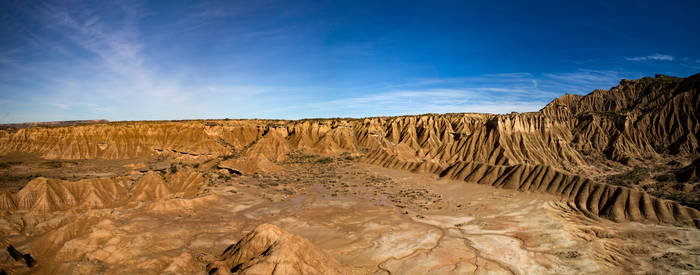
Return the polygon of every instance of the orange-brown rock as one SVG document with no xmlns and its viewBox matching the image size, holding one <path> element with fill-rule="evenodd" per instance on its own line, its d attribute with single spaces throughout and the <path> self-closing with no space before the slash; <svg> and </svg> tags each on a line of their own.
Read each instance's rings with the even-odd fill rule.
<svg viewBox="0 0 700 275">
<path fill-rule="evenodd" d="M 349 274 L 338 262 L 308 240 L 285 231 L 272 224 L 261 224 L 235 244 L 226 249 L 220 260 L 212 264 L 209 268 L 209 273 L 224 274 L 234 273 L 239 274 Z"/>
<path fill-rule="evenodd" d="M 696 211 L 672 202 L 656 199 L 643 192 L 608 186 L 601 182 L 595 182 L 582 172 L 591 171 L 601 174 L 607 169 L 667 157 L 691 159 L 699 153 L 700 117 L 699 106 L 700 73 L 687 78 L 660 76 L 635 80 L 624 80 L 610 90 L 597 90 L 585 96 L 567 94 L 554 100 L 539 112 L 501 115 L 483 114 L 456 114 L 316 120 L 284 121 L 245 120 L 158 122 L 120 122 L 50 128 L 32 127 L 14 131 L 0 130 L 0 154 L 16 151 L 37 153 L 46 158 L 72 159 L 85 158 L 121 159 L 162 155 L 183 158 L 238 156 L 250 162 L 234 164 L 254 172 L 257 166 L 274 167 L 265 163 L 284 161 L 290 152 L 298 150 L 327 155 L 363 152 L 365 161 L 377 165 L 439 175 L 465 175 L 462 180 L 532 191 L 542 191 L 559 194 L 573 202 L 582 210 L 614 219 L 643 220 L 687 224 L 698 223 Z M 101 205 L 100 196 L 113 196 L 118 188 L 103 194 L 97 191 L 66 191 L 61 187 L 37 182 L 21 191 L 17 198 L 6 195 L 0 196 L 0 208 L 62 208 L 78 205 Z M 134 199 L 156 199 L 176 193 L 190 197 L 201 182 L 194 178 L 182 179 L 186 187 L 173 187 L 169 181 L 153 174 L 145 176 L 135 187 Z M 692 178 L 694 169 L 686 173 Z M 585 203 L 580 199 L 588 196 Z"/>
<path fill-rule="evenodd" d="M 129 201 L 144 201 L 178 197 L 191 198 L 195 196 L 205 184 L 201 173 L 186 168 L 175 173 L 162 174 L 157 172 L 149 172 L 133 184 L 127 177 L 112 177 L 85 179 L 76 181 L 70 181 L 40 177 L 32 180 L 18 192 L 14 195 L 7 192 L 0 192 L 0 209 L 22 209 L 42 212 L 62 210 L 73 208 L 81 208 L 85 209 L 117 207 Z"/>
</svg>

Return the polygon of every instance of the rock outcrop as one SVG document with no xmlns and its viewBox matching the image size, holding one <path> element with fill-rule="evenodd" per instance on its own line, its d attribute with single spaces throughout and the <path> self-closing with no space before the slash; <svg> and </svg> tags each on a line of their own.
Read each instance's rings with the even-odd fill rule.
<svg viewBox="0 0 700 275">
<path fill-rule="evenodd" d="M 338 262 L 308 240 L 285 231 L 274 225 L 268 224 L 263 224 L 258 226 L 235 244 L 225 250 L 220 260 L 211 264 L 208 268 L 209 274 L 339 274 L 349 274 Z"/>
</svg>

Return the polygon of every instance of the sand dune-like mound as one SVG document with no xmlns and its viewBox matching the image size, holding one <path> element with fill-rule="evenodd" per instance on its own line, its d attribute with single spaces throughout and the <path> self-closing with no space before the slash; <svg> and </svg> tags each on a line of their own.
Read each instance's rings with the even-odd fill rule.
<svg viewBox="0 0 700 275">
<path fill-rule="evenodd" d="M 184 169 L 174 173 L 169 173 L 164 176 L 158 172 L 150 171 L 134 183 L 127 177 L 96 178 L 73 181 L 46 178 L 42 177 L 36 178 L 27 183 L 20 191 L 13 195 L 8 192 L 0 192 L 0 209 L 22 209 L 43 212 L 80 208 L 84 209 L 117 207 L 129 201 L 143 201 L 158 200 L 166 198 L 190 198 L 195 197 L 204 185 L 204 179 L 201 173 L 188 169 Z"/>
<path fill-rule="evenodd" d="M 170 188 L 160 173 L 156 172 L 149 172 L 134 185 L 132 199 L 137 201 L 142 200 L 156 200 L 161 199 L 167 197 L 171 193 Z"/>
<path fill-rule="evenodd" d="M 204 185 L 204 179 L 201 173 L 188 169 L 183 169 L 174 173 L 170 173 L 165 176 L 158 172 L 149 172 L 136 182 L 131 192 L 132 194 L 131 200 L 140 201 L 158 200 L 170 197 L 176 197 L 191 198 L 195 196 Z"/>
<path fill-rule="evenodd" d="M 101 178 L 80 180 L 74 182 L 40 177 L 31 181 L 21 190 L 16 195 L 14 199 L 15 205 L 18 209 L 26 209 L 38 211 L 48 211 L 63 210 L 75 207 L 78 208 L 95 208 L 114 207 L 127 198 L 127 193 L 128 179 L 124 177 L 112 178 Z M 6 196 L 8 202 L 10 196 Z M 6 203 L 3 205 L 12 205 Z"/>
<path fill-rule="evenodd" d="M 293 126 L 290 130 L 290 143 L 294 148 L 311 152 L 325 154 L 336 154 L 346 152 L 354 152 L 358 149 L 355 137 L 355 133 L 350 125 L 346 122 L 339 122 L 333 121 L 317 123 L 306 121 Z"/>
<path fill-rule="evenodd" d="M 220 260 L 214 263 L 208 268 L 210 274 L 228 274 L 232 273 L 239 274 L 349 274 L 338 262 L 308 240 L 285 231 L 276 226 L 269 224 L 263 224 L 258 226 L 235 244 L 226 249 Z"/>
<path fill-rule="evenodd" d="M 256 158 L 264 158 L 275 161 L 280 161 L 285 159 L 287 154 L 291 151 L 289 144 L 285 138 L 287 133 L 286 130 L 275 129 L 271 129 L 244 152 L 246 156 Z"/>
</svg>

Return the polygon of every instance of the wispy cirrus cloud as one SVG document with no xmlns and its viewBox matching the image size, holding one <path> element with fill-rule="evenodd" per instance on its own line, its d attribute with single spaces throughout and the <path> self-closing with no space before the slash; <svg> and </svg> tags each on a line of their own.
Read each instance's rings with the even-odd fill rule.
<svg viewBox="0 0 700 275">
<path fill-rule="evenodd" d="M 575 93 L 579 94 L 586 93 L 596 89 L 604 89 L 617 84 L 622 79 L 633 79 L 642 77 L 644 74 L 633 72 L 622 72 L 610 70 L 579 69 L 579 70 L 571 72 L 547 73 L 542 74 L 540 81 L 540 87 L 544 90 L 551 91 L 558 94 L 565 93 Z"/>
<path fill-rule="evenodd" d="M 83 118 L 132 119 L 166 119 L 170 117 L 196 117 L 212 113 L 208 108 L 221 100 L 209 100 L 205 97 L 220 98 L 224 97 L 245 98 L 265 93 L 270 87 L 226 81 L 219 79 L 197 79 L 176 70 L 166 74 L 161 71 L 162 65 L 153 61 L 147 53 L 147 46 L 142 40 L 141 21 L 147 14 L 139 4 L 126 1 L 106 6 L 81 3 L 47 3 L 31 7 L 42 30 L 28 34 L 29 43 L 16 49 L 6 49 L 0 52 L 0 62 L 5 67 L 0 73 L 0 79 L 9 83 L 0 92 L 0 105 L 10 102 L 21 102 L 13 108 L 14 118 L 0 117 L 8 122 L 45 120 L 49 117 L 54 120 Z M 49 58 L 19 62 L 20 57 L 29 55 L 33 52 L 52 53 L 59 44 L 61 59 Z M 222 15 L 212 10 L 199 15 L 209 17 Z M 24 83 L 31 83 L 34 87 L 30 92 L 21 88 Z M 43 106 L 40 114 L 30 109 L 36 106 Z"/>
<path fill-rule="evenodd" d="M 655 54 L 644 56 L 628 57 L 624 58 L 628 61 L 645 61 L 649 60 L 660 61 L 672 61 L 677 58 L 673 56 L 665 54 L 660 54 Z"/>
<path fill-rule="evenodd" d="M 322 112 L 332 111 L 345 116 L 366 116 L 435 113 L 469 112 L 494 113 L 523 112 L 536 111 L 547 103 L 539 100 L 528 99 L 512 95 L 521 91 L 511 91 L 506 88 L 501 88 L 496 91 L 482 88 L 459 88 L 452 89 L 401 90 L 375 93 L 359 97 L 353 97 L 311 104 L 307 106 Z"/>
<path fill-rule="evenodd" d="M 331 113 L 335 116 L 361 117 L 366 116 L 384 116 L 429 113 L 501 113 L 538 111 L 553 99 L 567 93 L 584 94 L 600 88 L 606 88 L 616 85 L 622 78 L 634 78 L 642 75 L 610 71 L 581 69 L 571 72 L 537 74 L 523 73 L 488 74 L 470 77 L 442 78 L 424 78 L 394 83 L 385 83 L 349 88 L 348 96 L 326 101 L 318 101 L 292 106 L 279 106 L 265 111 L 265 115 L 272 116 L 282 114 L 295 114 L 312 112 L 311 116 L 318 117 Z M 353 95 L 361 91 L 366 91 L 361 95 Z"/>
<path fill-rule="evenodd" d="M 560 49 L 573 61 L 555 65 L 559 55 L 543 55 L 518 48 L 520 43 L 504 50 L 515 54 L 496 56 L 476 50 L 486 44 L 470 48 L 451 40 L 430 39 L 431 33 L 419 33 L 411 24 L 398 20 L 395 32 L 376 27 L 380 21 L 354 18 L 351 10 L 341 8 L 338 14 L 326 14 L 330 7 L 270 1 L 174 3 L 120 1 L 99 3 L 79 0 L 24 3 L 28 1 L 1 2 L 0 19 L 0 63 L 0 122 L 105 118 L 110 120 L 245 117 L 285 118 L 394 115 L 436 112 L 481 112 L 498 113 L 536 111 L 554 98 L 568 92 L 580 94 L 615 85 L 621 78 L 635 78 L 656 73 L 697 73 L 697 56 L 681 57 L 686 51 L 655 53 L 658 46 L 650 45 L 631 54 L 627 48 L 612 50 L 606 47 L 575 53 L 569 48 Z M 452 32 L 435 35 L 439 38 L 468 36 Z M 527 72 L 485 74 L 481 72 L 508 72 L 513 67 Z M 535 53 L 539 61 L 532 61 L 529 53 Z M 437 27 L 428 30 L 452 29 Z"/>
</svg>

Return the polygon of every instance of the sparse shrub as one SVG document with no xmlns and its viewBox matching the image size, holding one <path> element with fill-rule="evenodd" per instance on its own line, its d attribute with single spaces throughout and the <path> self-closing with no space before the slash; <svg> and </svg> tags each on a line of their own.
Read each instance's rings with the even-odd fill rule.
<svg viewBox="0 0 700 275">
<path fill-rule="evenodd" d="M 178 167 L 174 164 L 171 164 L 170 171 L 170 172 L 174 174 L 175 173 L 178 171 Z"/>
<path fill-rule="evenodd" d="M 613 111 L 597 111 L 594 113 L 602 117 L 613 118 L 622 117 L 626 116 L 622 113 L 621 113 Z"/>
<path fill-rule="evenodd" d="M 231 159 L 236 157 L 236 155 L 234 154 L 228 154 L 230 155 L 226 155 L 222 156 L 222 160 L 226 160 Z"/>
<path fill-rule="evenodd" d="M 325 157 L 323 158 L 318 159 L 314 162 L 321 164 L 327 164 L 332 162 L 333 160 L 333 159 L 329 157 Z"/>
<path fill-rule="evenodd" d="M 312 154 L 299 154 L 295 156 L 296 158 L 301 159 L 308 159 L 320 157 L 318 155 Z"/>
<path fill-rule="evenodd" d="M 628 172 L 614 175 L 608 177 L 608 184 L 622 186 L 626 186 L 628 187 L 634 184 L 638 184 L 645 176 L 649 174 L 649 169 L 644 167 L 637 166 Z"/>
<path fill-rule="evenodd" d="M 609 179 L 608 184 L 619 186 L 630 187 L 632 186 L 628 183 L 624 181 L 618 180 L 610 180 Z"/>
<path fill-rule="evenodd" d="M 289 158 L 298 161 L 304 161 L 316 158 L 320 157 L 319 156 L 314 154 L 306 154 L 300 151 L 296 151 L 288 154 L 287 155 Z"/>
<path fill-rule="evenodd" d="M 675 180 L 675 176 L 671 174 L 663 174 L 655 177 L 654 179 L 659 182 L 671 182 Z"/>
</svg>

